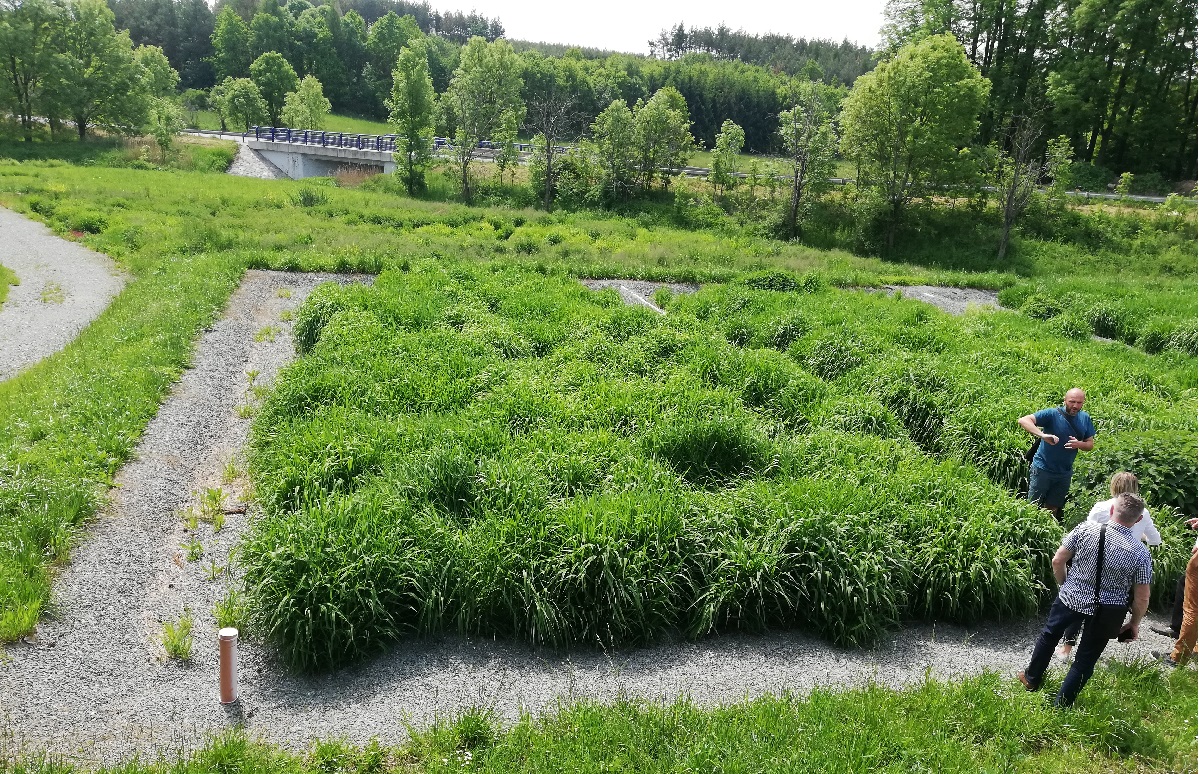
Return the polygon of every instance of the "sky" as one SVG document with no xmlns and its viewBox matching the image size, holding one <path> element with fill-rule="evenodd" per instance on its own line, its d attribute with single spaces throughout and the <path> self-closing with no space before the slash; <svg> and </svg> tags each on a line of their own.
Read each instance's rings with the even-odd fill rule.
<svg viewBox="0 0 1199 774">
<path fill-rule="evenodd" d="M 737 2 L 706 0 L 604 0 L 597 2 L 582 0 L 476 0 L 472 5 L 453 8 L 465 12 L 474 10 L 488 18 L 499 17 L 509 39 L 558 43 L 648 55 L 648 41 L 657 37 L 660 31 L 682 22 L 687 28 L 709 26 L 714 29 L 722 22 L 732 30 L 742 29 L 751 34 L 779 33 L 801 38 L 847 39 L 860 45 L 875 46 L 879 40 L 878 32 L 883 22 L 884 0 L 741 0 Z M 455 2 L 430 3 L 436 8 L 450 10 Z"/>
</svg>

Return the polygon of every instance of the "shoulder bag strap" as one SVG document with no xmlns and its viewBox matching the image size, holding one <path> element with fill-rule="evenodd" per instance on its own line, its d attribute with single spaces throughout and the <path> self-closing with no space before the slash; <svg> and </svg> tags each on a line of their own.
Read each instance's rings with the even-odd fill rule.
<svg viewBox="0 0 1199 774">
<path fill-rule="evenodd" d="M 1098 614 L 1100 605 L 1101 583 L 1105 554 L 1105 537 L 1107 524 L 1103 524 L 1100 531 L 1097 561 L 1095 583 L 1095 603 L 1096 607 L 1095 614 Z"/>
<path fill-rule="evenodd" d="M 1080 437 L 1081 433 L 1070 420 L 1067 414 L 1058 407 L 1057 411 L 1067 423 L 1074 432 L 1076 437 L 1080 440 L 1085 440 L 1085 438 Z"/>
</svg>

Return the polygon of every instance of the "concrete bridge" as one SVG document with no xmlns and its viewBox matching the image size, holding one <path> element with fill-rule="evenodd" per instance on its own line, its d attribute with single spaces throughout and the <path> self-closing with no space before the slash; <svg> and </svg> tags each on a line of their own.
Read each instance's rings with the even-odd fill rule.
<svg viewBox="0 0 1199 774">
<path fill-rule="evenodd" d="M 396 135 L 373 135 L 266 127 L 252 127 L 244 136 L 244 143 L 292 179 L 332 175 L 345 168 L 365 169 L 385 173 L 394 172 L 397 166 L 394 158 Z"/>
</svg>

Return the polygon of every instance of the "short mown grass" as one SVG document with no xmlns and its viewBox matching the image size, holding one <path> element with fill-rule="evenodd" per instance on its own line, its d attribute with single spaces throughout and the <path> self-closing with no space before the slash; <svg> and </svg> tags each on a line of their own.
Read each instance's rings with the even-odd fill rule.
<svg viewBox="0 0 1199 774">
<path fill-rule="evenodd" d="M 683 698 L 667 703 L 627 700 L 608 705 L 585 701 L 566 705 L 541 717 L 526 716 L 514 724 L 502 724 L 487 707 L 474 708 L 412 732 L 409 742 L 395 748 L 373 742 L 360 746 L 335 738 L 313 741 L 304 753 L 291 753 L 255 740 L 245 731 L 233 730 L 212 738 L 194 752 L 152 762 L 131 760 L 99 771 L 126 774 L 205 774 L 216 772 L 291 774 L 476 771 L 481 772 L 693 772 L 700 771 L 893 772 L 928 771 L 970 773 L 991 771 L 1069 774 L 1073 772 L 1195 772 L 1196 680 L 1193 668 L 1164 673 L 1156 665 L 1114 663 L 1100 668 L 1072 710 L 1054 710 L 1040 694 L 1027 694 L 1011 677 L 986 673 L 949 684 L 935 677 L 900 692 L 875 685 L 852 689 L 819 689 L 807 695 L 767 696 L 717 707 L 702 707 Z M 0 742 L 0 771 L 4 774 L 70 774 L 84 770 L 67 759 L 48 755 L 7 756 Z"/>
</svg>

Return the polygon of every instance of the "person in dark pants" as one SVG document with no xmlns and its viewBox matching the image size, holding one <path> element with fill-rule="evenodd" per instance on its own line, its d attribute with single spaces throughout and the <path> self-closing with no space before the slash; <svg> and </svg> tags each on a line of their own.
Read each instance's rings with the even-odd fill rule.
<svg viewBox="0 0 1199 774">
<path fill-rule="evenodd" d="M 1030 469 L 1029 501 L 1050 511 L 1060 523 L 1071 480 L 1073 463 L 1078 451 L 1091 451 L 1094 447 L 1096 430 L 1090 416 L 1082 410 L 1086 397 L 1082 389 L 1075 387 L 1066 392 L 1062 406 L 1044 409 L 1022 417 L 1017 421 L 1021 427 L 1040 441 Z"/>
<path fill-rule="evenodd" d="M 1072 623 L 1083 622 L 1084 628 L 1074 661 L 1054 702 L 1059 706 L 1070 706 L 1089 679 L 1111 635 L 1096 624 L 1097 604 L 1127 606 L 1131 598 L 1131 617 L 1118 631 L 1130 640 L 1138 638 L 1140 624 L 1148 605 L 1153 565 L 1147 548 L 1132 535 L 1131 527 L 1141 518 L 1146 503 L 1137 495 L 1125 492 L 1117 497 L 1112 512 L 1112 521 L 1105 525 L 1087 521 L 1080 524 L 1066 536 L 1052 560 L 1053 572 L 1059 584 L 1059 592 L 1049 612 L 1046 624 L 1035 645 L 1027 667 L 1017 677 L 1029 692 L 1039 690 L 1055 650 L 1065 631 Z M 1101 587 L 1095 589 L 1101 532 L 1106 529 Z"/>
</svg>

